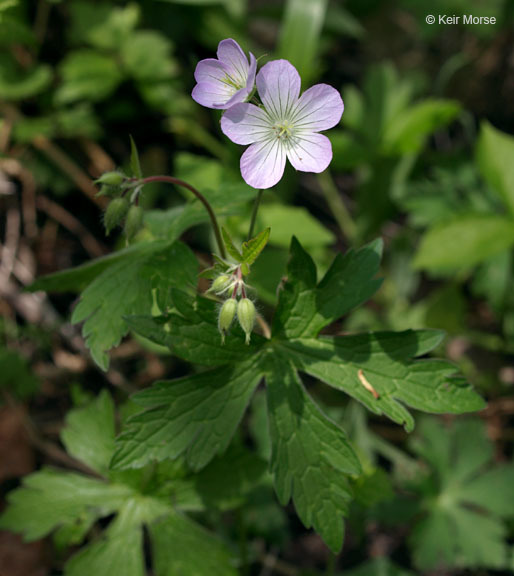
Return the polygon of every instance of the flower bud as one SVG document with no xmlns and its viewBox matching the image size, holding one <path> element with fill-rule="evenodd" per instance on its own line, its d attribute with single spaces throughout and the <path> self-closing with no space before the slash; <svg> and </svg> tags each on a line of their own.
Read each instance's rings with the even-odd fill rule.
<svg viewBox="0 0 514 576">
<path fill-rule="evenodd" d="M 143 219 L 144 211 L 140 206 L 132 205 L 129 210 L 127 214 L 124 229 L 127 239 L 130 240 L 134 238 L 136 234 L 140 231 L 143 225 Z"/>
<path fill-rule="evenodd" d="M 125 217 L 129 209 L 130 205 L 126 198 L 116 198 L 111 201 L 108 206 L 104 215 L 104 225 L 106 230 L 106 234 L 109 235 L 110 231 L 121 223 Z"/>
<path fill-rule="evenodd" d="M 120 194 L 121 192 L 121 188 L 104 184 L 102 184 L 99 190 L 96 195 L 97 196 L 103 196 L 114 197 Z"/>
<path fill-rule="evenodd" d="M 109 186 L 113 186 L 116 187 L 121 185 L 125 180 L 126 176 L 120 172 L 114 171 L 104 173 L 99 179 L 95 180 L 97 184 L 105 184 Z"/>
<path fill-rule="evenodd" d="M 250 344 L 250 337 L 255 321 L 256 315 L 256 311 L 255 306 L 251 300 L 247 298 L 242 298 L 238 304 L 237 311 L 237 315 L 239 323 L 246 335 L 246 344 Z"/>
<path fill-rule="evenodd" d="M 218 327 L 222 337 L 222 342 L 224 342 L 225 334 L 228 330 L 235 316 L 237 307 L 237 303 L 235 299 L 231 298 L 225 301 L 220 311 L 218 322 Z"/>
<path fill-rule="evenodd" d="M 222 274 L 217 277 L 213 281 L 210 288 L 209 287 L 208 292 L 213 292 L 217 294 L 224 292 L 226 288 L 230 285 L 232 281 L 232 277 L 227 274 Z"/>
</svg>

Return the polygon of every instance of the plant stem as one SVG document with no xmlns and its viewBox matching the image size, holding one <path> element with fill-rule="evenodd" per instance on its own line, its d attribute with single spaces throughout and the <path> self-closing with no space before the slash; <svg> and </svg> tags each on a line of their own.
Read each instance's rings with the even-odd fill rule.
<svg viewBox="0 0 514 576">
<path fill-rule="evenodd" d="M 187 189 L 197 197 L 203 205 L 207 211 L 212 225 L 219 251 L 222 258 L 226 258 L 226 253 L 224 244 L 222 239 L 218 222 L 215 214 L 211 206 L 205 197 L 197 190 L 192 186 L 186 182 L 177 178 L 169 176 L 152 176 L 140 179 L 129 179 L 133 182 L 139 182 L 142 184 L 157 182 L 161 182 L 173 184 Z"/>
<path fill-rule="evenodd" d="M 239 549 L 241 566 L 240 567 L 241 574 L 244 576 L 248 574 L 248 554 L 247 537 L 246 528 L 243 509 L 239 508 L 236 513 L 237 519 L 237 523 L 239 535 Z"/>
<path fill-rule="evenodd" d="M 249 230 L 247 239 L 249 240 L 252 238 L 256 221 L 258 211 L 263 193 L 263 190 L 259 190 L 256 197 L 253 208 L 251 218 Z"/>
<path fill-rule="evenodd" d="M 335 574 L 336 562 L 336 556 L 334 553 L 330 552 L 329 551 L 326 566 L 326 575 L 329 576 L 334 576 Z"/>
<path fill-rule="evenodd" d="M 328 170 L 318 175 L 318 181 L 321 187 L 322 192 L 342 233 L 351 244 L 354 241 L 357 233 L 357 229 L 356 225 L 339 194 L 339 192 Z"/>
</svg>

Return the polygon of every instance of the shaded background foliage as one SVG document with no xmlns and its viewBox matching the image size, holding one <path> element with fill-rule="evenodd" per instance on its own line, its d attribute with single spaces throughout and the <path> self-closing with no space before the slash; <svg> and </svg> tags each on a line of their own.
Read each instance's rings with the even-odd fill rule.
<svg viewBox="0 0 514 576">
<path fill-rule="evenodd" d="M 101 215 L 105 202 L 90 182 L 104 171 L 129 165 L 130 133 L 138 144 L 144 174 L 171 173 L 207 192 L 234 237 L 242 237 L 247 229 L 253 192 L 241 180 L 238 170 L 239 149 L 221 137 L 218 112 L 202 109 L 190 99 L 195 62 L 212 54 L 221 38 L 232 37 L 258 57 L 287 57 L 299 70 L 305 87 L 320 80 L 341 89 L 346 108 L 341 125 L 329 133 L 335 153 L 330 172 L 317 176 L 292 171 L 264 198 L 257 229 L 272 226 L 271 243 L 251 273 L 265 314 L 276 301 L 277 287 L 284 273 L 290 236 L 295 233 L 325 271 L 335 250 L 356 246 L 381 234 L 385 241 L 384 285 L 371 304 L 350 314 L 337 330 L 444 328 L 449 336 L 437 352 L 450 357 L 488 400 L 488 408 L 473 419 L 426 418 L 409 441 L 402 430 L 366 413 L 354 402 L 341 407 L 340 397 L 310 381 L 331 416 L 348 431 L 366 467 L 358 482 L 343 553 L 335 560 L 316 536 L 304 531 L 289 508 L 284 512 L 275 502 L 269 481 L 262 480 L 226 500 L 237 500 L 236 513 L 198 513 L 201 520 L 251 559 L 251 573 L 313 574 L 341 570 L 344 574 L 483 573 L 512 570 L 512 482 L 514 307 L 512 246 L 514 242 L 514 107 L 514 6 L 507 0 L 460 2 L 290 0 L 286 2 L 229 0 L 111 2 L 74 0 L 64 2 L 3 0 L 0 4 L 0 188 L 2 260 L 0 270 L 0 381 L 2 400 L 0 480 L 6 492 L 18 485 L 20 478 L 46 463 L 84 471 L 75 459 L 91 464 L 76 443 L 59 436 L 67 411 L 81 408 L 107 387 L 126 413 L 134 411 L 126 396 L 159 378 L 183 375 L 187 367 L 142 339 L 128 338 L 113 352 L 110 370 L 105 375 L 94 366 L 78 331 L 67 323 L 75 295 L 23 292 L 35 277 L 79 264 L 124 246 L 117 234 L 104 238 Z M 8 574 L 57 574 L 79 540 L 62 533 L 26 546 L 5 531 L 0 550 L 0 567 Z M 158 184 L 144 188 L 145 236 L 170 237 L 169 214 L 188 197 Z M 261 456 L 269 455 L 261 397 L 257 393 L 241 442 L 252 444 Z M 192 215 L 198 225 L 184 235 L 199 257 L 207 259 L 213 242 L 203 214 Z M 495 25 L 427 25 L 426 14 L 464 14 L 497 18 Z M 159 557 L 154 570 L 165 570 L 168 559 Z M 97 400 L 109 412 L 106 395 Z M 69 571 L 80 575 L 80 560 Z"/>
</svg>

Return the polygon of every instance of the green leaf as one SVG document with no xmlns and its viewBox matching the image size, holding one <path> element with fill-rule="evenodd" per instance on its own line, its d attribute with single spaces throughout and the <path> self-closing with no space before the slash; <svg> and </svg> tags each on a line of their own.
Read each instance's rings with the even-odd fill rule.
<svg viewBox="0 0 514 576">
<path fill-rule="evenodd" d="M 47 467 L 40 471 L 24 478 L 22 487 L 9 493 L 8 500 L 9 506 L 0 518 L 0 528 L 22 533 L 27 541 L 38 540 L 59 526 L 87 522 L 91 515 L 95 518 L 101 516 L 107 516 L 123 505 L 132 492 L 129 487 L 119 484 L 110 484 L 75 473 L 59 471 Z"/>
<path fill-rule="evenodd" d="M 105 371 L 109 363 L 107 351 L 118 344 L 128 331 L 128 327 L 123 319 L 124 315 L 150 313 L 153 305 L 153 291 L 155 291 L 159 306 L 164 309 L 169 302 L 169 288 L 174 286 L 186 289 L 196 283 L 196 260 L 191 250 L 179 242 L 165 249 L 153 253 L 135 256 L 128 262 L 123 260 L 106 269 L 86 288 L 72 316 L 72 324 L 85 321 L 82 332 L 88 346 L 95 361 Z"/>
<path fill-rule="evenodd" d="M 273 336 L 292 338 L 317 335 L 321 329 L 335 321 L 355 307 L 368 300 L 381 285 L 381 280 L 374 278 L 379 269 L 382 246 L 381 240 L 377 240 L 355 251 L 350 249 L 344 256 L 338 253 L 333 263 L 319 284 L 316 283 L 317 272 L 313 261 L 294 237 L 291 243 L 291 255 L 287 272 L 288 280 L 281 291 L 273 322 Z"/>
<path fill-rule="evenodd" d="M 276 355 L 266 376 L 268 405 L 272 449 L 271 466 L 274 476 L 275 489 L 281 504 L 285 506 L 292 497 L 299 517 L 307 528 L 313 526 L 333 552 L 337 553 L 342 545 L 344 529 L 342 516 L 347 514 L 351 495 L 348 475 L 360 474 L 360 465 L 343 431 L 323 414 L 304 389 L 295 371 L 286 358 Z"/>
<path fill-rule="evenodd" d="M 383 137 L 383 149 L 388 154 L 402 155 L 420 152 L 428 136 L 437 130 L 447 125 L 456 118 L 461 108 L 458 102 L 447 100 L 428 99 L 413 105 L 400 115 L 396 116 L 392 122 L 388 124 Z"/>
<path fill-rule="evenodd" d="M 15 397 L 21 400 L 31 397 L 39 388 L 39 380 L 32 372 L 28 363 L 24 358 L 14 351 L 0 347 L 0 373 L 2 377 L 0 381 L 0 389 L 6 390 Z"/>
<path fill-rule="evenodd" d="M 130 136 L 131 151 L 130 162 L 130 166 L 133 177 L 140 179 L 143 177 L 137 147 L 133 138 Z"/>
<path fill-rule="evenodd" d="M 104 390 L 95 400 L 83 408 L 70 411 L 66 418 L 66 426 L 61 434 L 62 441 L 68 453 L 85 463 L 99 473 L 104 474 L 108 472 L 110 460 L 114 451 L 115 443 L 114 404 L 108 392 Z"/>
<path fill-rule="evenodd" d="M 423 237 L 414 261 L 414 266 L 419 269 L 438 270 L 468 269 L 511 246 L 514 242 L 514 220 L 500 216 L 483 214 L 468 214 L 458 216 L 429 230 Z"/>
<path fill-rule="evenodd" d="M 503 200 L 509 212 L 514 216 L 514 167 L 512 162 L 512 158 L 514 154 L 514 138 L 510 135 L 504 133 L 498 130 L 485 121 L 481 125 L 479 137 L 476 152 L 476 159 L 482 175 L 488 183 L 500 196 Z"/>
<path fill-rule="evenodd" d="M 461 420 L 448 427 L 435 420 L 426 419 L 421 422 L 418 436 L 411 440 L 410 445 L 431 467 L 429 478 L 413 488 L 419 492 L 421 517 L 414 529 L 410 541 L 416 566 L 423 571 L 438 569 L 479 567 L 501 569 L 507 567 L 509 550 L 506 540 L 508 532 L 502 518 L 514 517 L 514 507 L 511 496 L 514 479 L 514 465 L 492 466 L 494 454 L 493 447 L 486 436 L 483 423 L 477 420 Z"/>
<path fill-rule="evenodd" d="M 174 499 L 177 505 L 184 510 L 201 510 L 206 509 L 229 510 L 243 505 L 251 490 L 254 489 L 265 473 L 267 468 L 267 462 L 248 450 L 238 446 L 233 445 L 221 456 L 216 458 L 207 466 L 187 479 Z"/>
<path fill-rule="evenodd" d="M 379 557 L 372 560 L 370 560 L 354 569 L 345 572 L 345 576 L 414 576 L 413 572 L 406 571 L 395 565 L 392 561 L 385 557 Z"/>
<path fill-rule="evenodd" d="M 121 51 L 121 55 L 128 73 L 139 82 L 147 83 L 164 81 L 168 81 L 176 75 L 178 71 L 177 63 L 172 59 L 171 54 L 172 47 L 171 43 L 166 37 L 159 33 L 154 31 L 138 31 L 131 34 L 129 38 L 124 43 Z"/>
<path fill-rule="evenodd" d="M 111 464 L 113 468 L 137 468 L 155 460 L 160 461 L 167 458 L 174 459 L 185 453 L 189 466 L 194 470 L 199 470 L 217 455 L 226 450 L 254 391 L 263 376 L 255 360 L 220 368 L 171 381 L 158 382 L 152 387 L 135 395 L 133 401 L 151 409 L 130 418 L 126 427 L 117 440 L 118 447 Z"/>
<path fill-rule="evenodd" d="M 155 467 L 140 474 L 134 473 L 113 473 L 110 481 L 59 470 L 45 469 L 24 478 L 22 486 L 8 495 L 9 506 L 0 518 L 0 528 L 23 533 L 26 540 L 37 540 L 57 529 L 56 539 L 78 546 L 98 519 L 116 515 L 101 534 L 98 526 L 89 544 L 81 547 L 65 566 L 66 576 L 86 576 L 93 572 L 99 576 L 118 574 L 126 576 L 142 576 L 146 573 L 143 536 L 143 527 L 147 526 L 151 534 L 151 545 L 154 557 L 152 563 L 158 576 L 181 575 L 185 562 L 194 565 L 193 555 L 201 566 L 195 574 L 213 573 L 234 576 L 230 555 L 221 542 L 190 520 L 181 516 L 160 494 L 167 491 L 165 483 L 172 481 L 174 485 L 181 482 L 175 479 L 176 470 L 168 468 L 163 471 Z M 113 422 L 112 403 L 106 392 L 87 406 L 71 412 L 62 440 L 75 457 L 85 456 L 87 461 L 103 461 L 113 437 Z M 196 501 L 208 497 L 210 502 L 229 502 L 237 488 L 246 491 L 256 482 L 264 470 L 262 462 L 245 452 L 232 451 L 230 459 L 204 478 L 204 482 L 213 481 L 207 486 L 198 485 L 204 493 L 195 494 L 194 482 L 190 482 Z M 223 485 L 219 474 L 227 475 L 233 465 L 239 477 L 226 482 L 232 490 Z M 97 458 L 84 446 L 87 438 L 92 448 L 99 446 L 102 456 Z M 77 436 L 82 425 L 83 439 Z M 216 493 L 216 486 L 222 488 L 220 494 Z M 102 429 L 106 438 L 101 438 Z"/>
<path fill-rule="evenodd" d="M 55 98 L 58 104 L 66 104 L 80 100 L 99 101 L 108 97 L 116 88 L 122 80 L 122 74 L 118 65 L 114 59 L 94 50 L 84 49 L 69 53 L 59 67 L 62 80 L 62 84 L 57 90 Z"/>
<path fill-rule="evenodd" d="M 117 7 L 107 6 L 108 14 L 104 15 L 102 11 L 104 7 L 95 6 L 91 7 L 80 5 L 80 13 L 78 13 L 77 7 L 73 7 L 76 11 L 74 20 L 78 25 L 80 21 L 84 22 L 90 19 L 88 27 L 84 26 L 84 35 L 88 42 L 95 47 L 107 50 L 119 50 L 128 41 L 138 33 L 134 30 L 138 24 L 140 19 L 140 7 L 135 3 L 130 2 L 125 7 Z"/>
<path fill-rule="evenodd" d="M 397 333 L 390 332 L 363 334 L 332 338 L 301 339 L 284 342 L 282 346 L 292 353 L 291 357 L 300 370 L 323 381 L 333 387 L 342 390 L 366 406 L 374 414 L 384 414 L 410 431 L 414 428 L 414 420 L 403 404 L 422 411 L 440 413 L 460 413 L 483 409 L 484 402 L 465 381 L 455 376 L 457 368 L 448 362 L 441 360 L 412 361 L 413 357 L 424 354 L 441 342 L 442 334 L 436 331 L 406 331 Z M 378 397 L 363 383 L 363 379 L 374 389 Z"/>
<path fill-rule="evenodd" d="M 65 292 L 79 292 L 83 290 L 98 276 L 109 267 L 119 262 L 124 261 L 126 265 L 135 258 L 141 255 L 148 254 L 158 250 L 169 246 L 168 242 L 149 242 L 134 245 L 88 262 L 79 266 L 44 276 L 37 279 L 25 289 L 30 292 L 43 291 L 60 293 Z"/>
<path fill-rule="evenodd" d="M 265 339 L 255 334 L 250 345 L 245 345 L 243 333 L 240 328 L 234 328 L 227 334 L 224 346 L 220 345 L 221 339 L 217 325 L 218 305 L 214 302 L 201 297 L 194 299 L 177 290 L 171 290 L 171 296 L 175 309 L 180 315 L 173 313 L 169 314 L 165 317 L 137 316 L 130 316 L 125 318 L 126 324 L 138 334 L 160 345 L 169 347 L 175 355 L 187 361 L 206 366 L 220 366 L 252 358 L 264 344 Z"/>
<path fill-rule="evenodd" d="M 90 574 L 97 576 L 110 576 L 117 574 L 128 576 L 145 576 L 145 563 L 143 553 L 143 534 L 140 526 L 119 527 L 115 525 L 109 527 L 105 535 L 80 551 L 67 562 L 65 576 L 86 576 Z"/>
<path fill-rule="evenodd" d="M 187 574 L 193 574 L 197 576 L 211 576 L 215 574 L 221 576 L 237 576 L 238 572 L 232 564 L 232 559 L 227 549 L 220 540 L 187 518 L 178 514 L 174 514 L 159 522 L 152 524 L 150 528 L 150 534 L 154 565 L 155 576 L 181 576 Z"/>
<path fill-rule="evenodd" d="M 219 161 L 187 153 L 181 153 L 174 158 L 175 172 L 177 177 L 187 182 L 202 192 L 218 216 L 241 215 L 246 212 L 248 202 L 255 199 L 255 190 L 243 182 L 239 173 L 232 172 L 222 165 Z M 185 196 L 189 198 L 193 195 L 187 192 Z"/>
<path fill-rule="evenodd" d="M 185 231 L 192 227 L 209 222 L 209 217 L 203 205 L 198 201 L 192 201 L 168 210 L 145 210 L 144 218 L 145 226 L 155 237 L 167 238 L 171 242 L 178 240 Z"/>
<path fill-rule="evenodd" d="M 157 576 L 180 575 L 186 561 L 193 566 L 192 556 L 196 557 L 201 568 L 197 574 L 208 573 L 234 575 L 230 555 L 221 542 L 190 520 L 179 515 L 170 502 L 157 495 L 167 488 L 163 484 L 162 471 L 152 468 L 150 476 L 146 470 L 141 476 L 135 473 L 111 474 L 119 480 L 110 482 L 73 473 L 49 469 L 44 469 L 25 478 L 22 487 L 8 494 L 9 506 L 0 518 L 0 528 L 23 533 L 26 540 L 37 540 L 59 528 L 56 538 L 65 538 L 67 543 L 80 544 L 97 519 L 116 514 L 105 531 L 98 535 L 99 529 L 95 531 L 95 537 L 67 562 L 65 569 L 66 576 L 86 576 L 93 572 L 99 576 L 118 574 L 126 576 L 142 576 L 146 573 L 143 537 L 143 527 L 147 525 L 151 534 L 154 567 Z M 87 407 L 70 412 L 67 428 L 63 434 L 63 441 L 75 457 L 86 456 L 85 460 L 104 463 L 108 444 L 112 445 L 113 433 L 112 403 L 107 393 L 103 393 Z M 210 502 L 228 502 L 238 490 L 246 491 L 256 482 L 264 470 L 262 462 L 246 452 L 232 451 L 230 460 L 212 470 L 199 486 L 203 493 L 196 494 L 193 481 L 191 485 L 196 499 L 208 498 Z M 223 484 L 219 474 L 226 476 L 234 466 L 239 477 Z M 93 448 L 99 446 L 102 457 L 95 456 L 84 446 L 86 438 Z M 174 471 L 166 468 L 164 482 L 181 483 L 174 478 Z M 122 483 L 130 482 L 142 490 Z M 78 438 L 81 425 L 83 438 Z M 100 437 L 103 429 L 106 438 Z M 216 487 L 221 488 L 219 495 Z"/>
<path fill-rule="evenodd" d="M 30 98 L 37 95 L 42 92 L 48 87 L 52 80 L 52 72 L 50 66 L 42 64 L 37 66 L 26 72 L 22 73 L 13 66 L 6 63 L 2 62 L 0 68 L 0 98 L 4 100 L 22 100 Z"/>
<path fill-rule="evenodd" d="M 226 249 L 228 253 L 235 261 L 240 263 L 244 261 L 243 257 L 239 250 L 235 246 L 229 234 L 226 229 L 222 226 L 222 231 L 223 241 L 225 245 Z"/>
<path fill-rule="evenodd" d="M 279 42 L 278 56 L 288 60 L 296 67 L 301 77 L 308 83 L 316 74 L 316 59 L 318 55 L 318 48 L 322 29 L 327 7 L 327 0 L 288 0 L 286 5 Z"/>
<path fill-rule="evenodd" d="M 291 242 L 291 238 L 294 234 L 305 248 L 323 247 L 333 244 L 336 240 L 336 236 L 323 225 L 304 208 L 273 203 L 274 204 L 264 204 L 260 206 L 256 222 L 258 229 L 271 228 L 272 232 L 270 240 L 270 245 L 288 248 Z M 240 233 L 245 235 L 247 228 L 247 223 L 241 223 Z"/>
<path fill-rule="evenodd" d="M 242 248 L 242 254 L 243 262 L 249 266 L 251 266 L 256 260 L 268 242 L 270 235 L 271 228 L 267 228 L 253 238 L 243 243 Z"/>
</svg>

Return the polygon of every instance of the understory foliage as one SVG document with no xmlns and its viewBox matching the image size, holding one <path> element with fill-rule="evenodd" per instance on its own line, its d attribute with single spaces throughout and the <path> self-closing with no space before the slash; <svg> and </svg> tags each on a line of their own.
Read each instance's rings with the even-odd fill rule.
<svg viewBox="0 0 514 576">
<path fill-rule="evenodd" d="M 446 89 L 450 77 L 466 64 L 453 59 L 430 90 L 425 78 L 390 62 L 371 64 L 357 75 L 338 51 L 338 38 L 362 45 L 371 9 L 320 0 L 286 0 L 275 52 L 244 33 L 249 21 L 264 28 L 279 18 L 270 6 L 247 8 L 237 1 L 97 2 L 42 3 L 31 26 L 32 10 L 12 1 L 0 2 L 0 45 L 11 48 L 0 57 L 1 171 L 23 187 L 22 234 L 31 227 L 26 215 L 41 208 L 98 256 L 62 258 L 67 266 L 39 267 L 50 273 L 27 275 L 27 265 L 41 257 L 34 238 L 12 251 L 12 212 L 1 248 L 0 285 L 12 310 L 0 324 L 1 410 L 21 410 L 24 429 L 42 456 L 9 492 L 0 517 L 0 529 L 20 534 L 27 543 L 47 539 L 53 551 L 53 568 L 66 576 L 227 576 L 280 573 L 305 576 L 336 573 L 336 562 L 346 576 L 483 573 L 513 570 L 514 469 L 505 424 L 512 409 L 503 384 L 513 378 L 507 365 L 514 348 L 514 138 L 482 117 L 475 122 L 463 103 Z M 30 353 L 59 364 L 53 347 L 63 338 L 85 363 L 81 374 L 51 383 L 53 373 L 29 362 Z M 13 293 L 51 311 L 38 326 L 31 326 Z M 37 435 L 45 428 L 48 406 L 61 411 L 49 431 L 56 437 L 50 448 Z M 418 32 L 428 51 L 436 27 L 422 26 Z M 80 196 L 94 216 L 79 206 L 70 220 L 65 209 Z M 351 82 L 337 87 L 316 81 L 326 78 L 351 77 Z M 418 10 L 407 0 L 398 0 L 398 8 L 413 17 Z M 320 557 L 303 567 L 310 541 Z M 47 24 L 53 32 L 48 53 L 43 40 Z M 32 183 L 38 192 L 54 199 L 32 200 Z M 117 355 L 128 342 L 134 346 L 128 358 Z M 58 227 L 47 226 L 42 234 L 47 242 Z M 108 246 L 95 247 L 103 227 Z M 509 10 L 490 9 L 509 23 Z M 477 43 L 488 35 L 467 30 Z M 116 167 L 108 154 L 122 158 Z"/>
</svg>

